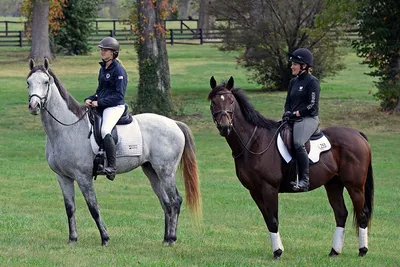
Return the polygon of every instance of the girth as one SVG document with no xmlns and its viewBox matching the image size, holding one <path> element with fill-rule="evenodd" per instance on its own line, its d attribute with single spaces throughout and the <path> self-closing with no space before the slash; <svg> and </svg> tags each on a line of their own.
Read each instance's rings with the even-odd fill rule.
<svg viewBox="0 0 400 267">
<path fill-rule="evenodd" d="M 95 108 L 90 108 L 88 115 L 89 119 L 90 122 L 92 126 L 92 130 L 89 134 L 89 139 L 93 130 L 94 137 L 96 141 L 100 148 L 101 149 L 103 149 L 103 140 L 101 135 L 102 117 L 103 110 L 102 110 Z M 124 112 L 121 117 L 118 121 L 116 125 L 123 125 L 131 123 L 133 119 L 131 115 L 129 114 L 128 110 L 128 106 L 126 103 Z M 115 125 L 112 130 L 111 134 L 116 144 L 118 143 L 118 137 L 117 128 Z"/>
</svg>

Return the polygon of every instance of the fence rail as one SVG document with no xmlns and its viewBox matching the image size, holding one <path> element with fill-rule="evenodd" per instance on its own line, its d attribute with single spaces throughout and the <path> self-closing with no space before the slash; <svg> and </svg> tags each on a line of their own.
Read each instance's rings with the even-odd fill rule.
<svg viewBox="0 0 400 267">
<path fill-rule="evenodd" d="M 169 33 L 166 39 L 166 43 L 172 45 L 176 44 L 197 45 L 208 43 L 221 43 L 228 37 L 219 30 L 203 30 L 198 28 L 198 20 L 167 20 L 164 25 L 167 30 L 168 28 Z M 126 20 L 109 19 L 109 20 L 104 19 L 95 21 L 95 29 L 89 39 L 89 44 L 94 45 L 98 44 L 100 40 L 107 36 L 111 36 L 117 38 L 121 45 L 129 44 L 133 44 L 136 37 L 133 32 L 132 25 Z M 27 35 L 27 23 L 22 21 L 21 22 L 13 21 L 0 21 L 0 47 L 11 46 L 25 47 L 30 45 L 30 41 Z M 349 31 L 340 39 L 347 40 L 353 40 L 358 38 L 357 33 L 353 31 Z M 180 27 L 178 28 L 170 28 L 172 27 Z"/>
</svg>

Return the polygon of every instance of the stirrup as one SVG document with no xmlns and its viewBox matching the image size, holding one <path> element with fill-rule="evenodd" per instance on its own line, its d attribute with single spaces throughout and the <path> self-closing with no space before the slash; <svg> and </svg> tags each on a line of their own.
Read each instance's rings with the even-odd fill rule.
<svg viewBox="0 0 400 267">
<path fill-rule="evenodd" d="M 296 192 L 300 192 L 299 191 L 303 192 L 307 192 L 309 189 L 309 185 L 304 187 L 300 186 L 300 181 L 299 183 L 293 182 L 290 183 L 293 185 L 292 190 Z"/>
<path fill-rule="evenodd" d="M 109 167 L 105 167 L 107 168 L 104 168 L 104 172 L 105 172 L 107 178 L 112 181 L 115 179 L 116 174 L 116 170 Z"/>
</svg>

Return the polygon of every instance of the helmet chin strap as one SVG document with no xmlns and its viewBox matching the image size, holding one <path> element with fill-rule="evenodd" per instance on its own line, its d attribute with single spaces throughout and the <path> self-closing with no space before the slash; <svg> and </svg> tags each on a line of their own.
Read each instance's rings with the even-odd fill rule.
<svg viewBox="0 0 400 267">
<path fill-rule="evenodd" d="M 300 72 L 299 75 L 302 74 L 308 70 L 308 68 L 307 64 L 301 64 Z M 305 67 L 302 66 L 305 65 Z"/>
</svg>

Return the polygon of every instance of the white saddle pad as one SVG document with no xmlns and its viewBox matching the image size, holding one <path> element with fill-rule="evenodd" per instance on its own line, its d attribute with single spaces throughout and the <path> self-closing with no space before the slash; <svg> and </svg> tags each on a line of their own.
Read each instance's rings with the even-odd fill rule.
<svg viewBox="0 0 400 267">
<path fill-rule="evenodd" d="M 330 142 L 329 141 L 324 134 L 322 137 L 316 140 L 310 140 L 310 152 L 308 155 L 309 159 L 314 163 L 318 162 L 320 157 L 320 153 L 330 150 L 331 146 Z M 280 134 L 278 134 L 277 141 L 278 149 L 281 155 L 287 163 L 291 161 L 292 157 L 289 152 L 282 139 Z"/>
<path fill-rule="evenodd" d="M 143 147 L 142 144 L 142 135 L 138 124 L 136 119 L 134 118 L 130 124 L 126 125 L 117 125 L 118 137 L 118 142 L 116 146 L 116 157 L 137 156 L 141 156 Z M 99 147 L 96 142 L 93 133 L 90 138 L 92 149 L 96 155 L 99 151 Z"/>
</svg>

